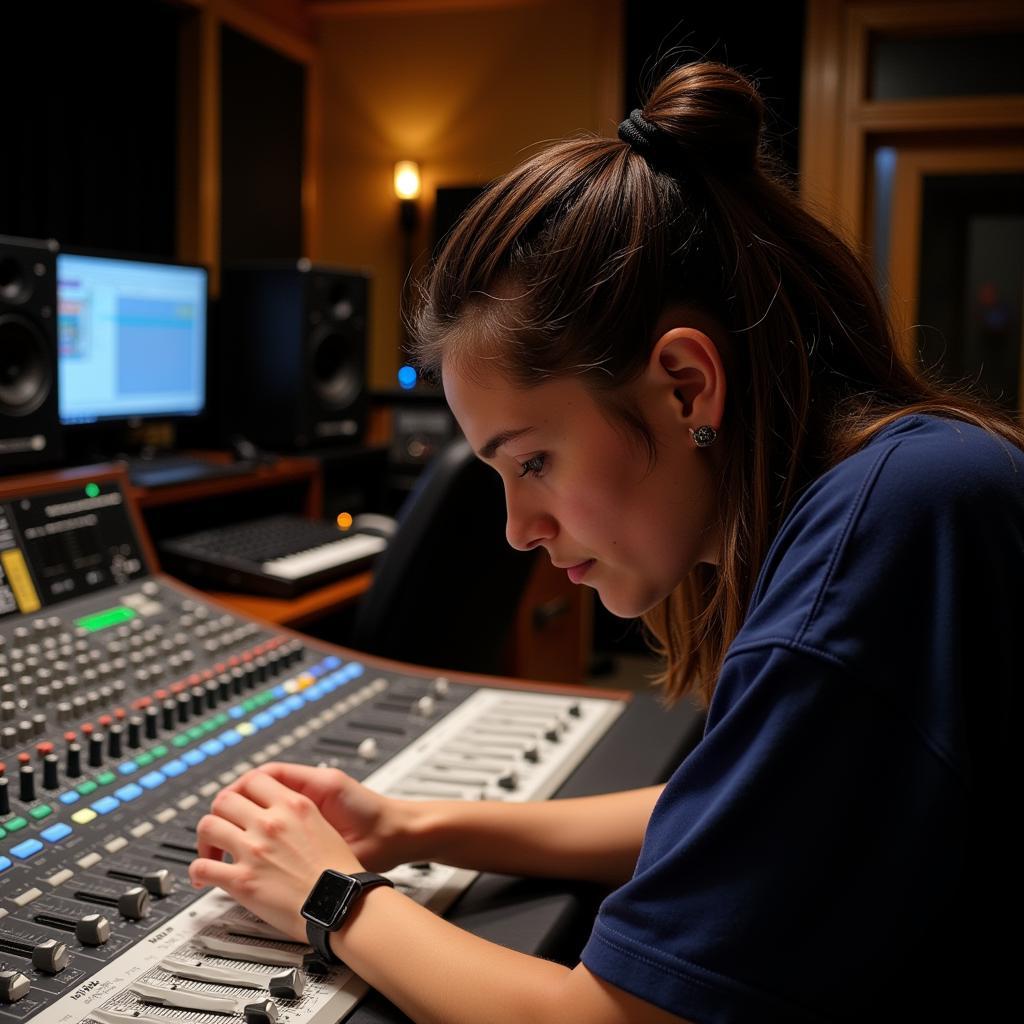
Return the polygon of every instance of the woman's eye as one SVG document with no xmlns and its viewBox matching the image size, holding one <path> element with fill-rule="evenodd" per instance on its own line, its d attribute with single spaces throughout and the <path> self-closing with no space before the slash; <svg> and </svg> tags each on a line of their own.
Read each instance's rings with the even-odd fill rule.
<svg viewBox="0 0 1024 1024">
<path fill-rule="evenodd" d="M 539 476 L 544 467 L 546 457 L 542 454 L 538 454 L 524 461 L 521 465 L 521 470 L 520 477 L 524 477 L 527 475 Z"/>
</svg>

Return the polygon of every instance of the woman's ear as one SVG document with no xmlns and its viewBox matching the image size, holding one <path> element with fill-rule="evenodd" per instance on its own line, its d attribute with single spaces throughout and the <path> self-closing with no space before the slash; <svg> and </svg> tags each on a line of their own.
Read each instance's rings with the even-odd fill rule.
<svg viewBox="0 0 1024 1024">
<path fill-rule="evenodd" d="M 692 426 L 720 424 L 724 408 L 725 386 L 724 368 L 716 344 L 708 335 L 694 328 L 676 327 L 664 333 L 658 340 L 652 350 L 648 368 L 651 382 L 662 395 L 668 393 L 676 411 L 674 416 L 683 418 Z M 689 423 L 699 419 L 699 423 Z"/>
</svg>

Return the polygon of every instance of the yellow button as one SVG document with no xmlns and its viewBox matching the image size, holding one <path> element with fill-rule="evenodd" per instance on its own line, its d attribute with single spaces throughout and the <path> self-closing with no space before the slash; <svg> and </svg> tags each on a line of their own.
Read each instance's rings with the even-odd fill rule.
<svg viewBox="0 0 1024 1024">
<path fill-rule="evenodd" d="M 74 822 L 81 825 L 87 824 L 97 817 L 97 813 L 89 808 L 83 808 L 73 813 L 71 817 Z"/>
<path fill-rule="evenodd" d="M 243 736 L 247 736 L 251 735 L 256 731 L 254 725 L 250 722 L 240 722 L 235 727 L 236 731 Z"/>
</svg>

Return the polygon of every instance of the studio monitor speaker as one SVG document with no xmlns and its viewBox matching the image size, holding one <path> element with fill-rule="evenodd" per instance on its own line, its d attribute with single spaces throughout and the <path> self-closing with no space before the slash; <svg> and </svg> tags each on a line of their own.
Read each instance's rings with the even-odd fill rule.
<svg viewBox="0 0 1024 1024">
<path fill-rule="evenodd" d="M 366 387 L 368 276 L 359 272 L 302 261 L 240 264 L 225 267 L 222 277 L 220 304 L 221 357 L 220 388 L 227 432 L 240 434 L 268 450 L 300 450 L 359 441 L 364 434 L 369 395 Z"/>
<path fill-rule="evenodd" d="M 0 235 L 0 473 L 16 472 L 59 462 L 63 455 L 58 404 L 56 242 L 16 238 Z"/>
</svg>

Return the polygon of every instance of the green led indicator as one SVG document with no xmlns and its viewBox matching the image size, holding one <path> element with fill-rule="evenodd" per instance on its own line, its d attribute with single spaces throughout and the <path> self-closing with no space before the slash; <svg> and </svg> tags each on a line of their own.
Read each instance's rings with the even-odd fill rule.
<svg viewBox="0 0 1024 1024">
<path fill-rule="evenodd" d="M 75 620 L 75 625 L 80 626 L 89 632 L 96 632 L 130 620 L 136 616 L 136 612 L 131 608 L 123 606 L 118 606 Z"/>
<path fill-rule="evenodd" d="M 88 497 L 93 498 L 97 497 L 100 493 L 100 487 L 95 483 L 88 483 L 85 488 L 85 492 Z"/>
</svg>

